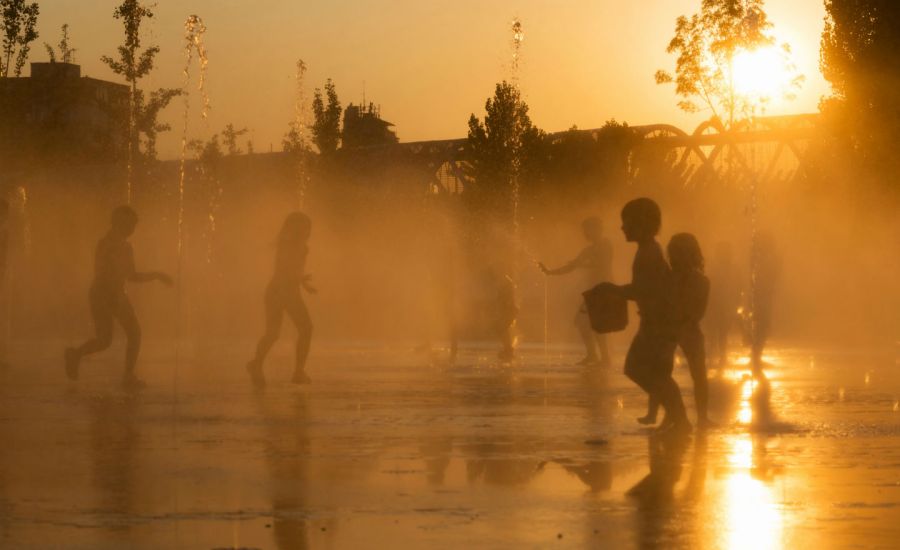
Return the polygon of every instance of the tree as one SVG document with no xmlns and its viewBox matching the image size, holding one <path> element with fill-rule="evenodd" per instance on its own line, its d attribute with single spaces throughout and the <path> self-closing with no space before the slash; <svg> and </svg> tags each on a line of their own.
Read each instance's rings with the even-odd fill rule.
<svg viewBox="0 0 900 550">
<path fill-rule="evenodd" d="M 144 143 L 144 155 L 146 159 L 151 160 L 155 159 L 157 155 L 156 144 L 158 133 L 172 130 L 169 123 L 158 123 L 158 114 L 168 106 L 172 99 L 183 94 L 183 89 L 169 89 L 161 88 L 151 93 L 148 101 L 144 102 L 144 93 L 139 91 L 135 99 L 135 110 L 137 114 L 135 120 L 135 131 L 138 136 L 143 133 L 146 137 Z"/>
<path fill-rule="evenodd" d="M 483 122 L 472 113 L 468 122 L 469 129 L 466 148 L 469 165 L 466 174 L 474 180 L 474 188 L 465 190 L 472 201 L 504 215 L 511 213 L 518 177 L 526 172 L 531 160 L 540 150 L 545 134 L 533 125 L 528 114 L 528 106 L 522 99 L 518 88 L 504 80 L 496 85 L 494 97 L 486 99 L 485 108 L 486 113 Z"/>
<path fill-rule="evenodd" d="M 820 106 L 827 119 L 838 126 L 838 132 L 849 139 L 859 158 L 869 164 L 878 165 L 892 173 L 896 165 L 894 147 L 900 138 L 900 57 L 896 51 L 900 42 L 900 3 L 889 0 L 825 0 L 826 22 L 821 42 L 821 68 L 824 76 L 832 85 L 833 95 L 823 101 Z"/>
<path fill-rule="evenodd" d="M 245 128 L 237 130 L 232 123 L 228 123 L 222 133 L 223 139 L 229 156 L 240 155 L 242 152 L 237 143 L 237 138 L 247 133 L 249 129 Z"/>
<path fill-rule="evenodd" d="M 152 18 L 154 15 L 150 8 L 143 5 L 137 0 L 124 0 L 122 4 L 114 10 L 114 17 L 123 21 L 125 36 L 125 42 L 118 47 L 118 59 L 114 59 L 108 56 L 104 56 L 100 59 L 116 74 L 123 76 L 131 87 L 131 119 L 133 123 L 129 125 L 129 155 L 131 159 L 136 155 L 139 137 L 135 131 L 135 124 L 138 118 L 138 81 L 149 73 L 154 68 L 154 58 L 160 51 L 158 46 L 151 46 L 141 52 L 140 28 L 144 18 Z"/>
<path fill-rule="evenodd" d="M 39 13 L 39 7 L 37 3 L 28 3 L 24 0 L 0 0 L 0 10 L 2 10 L 3 26 L 3 43 L 2 58 L 0 58 L 0 71 L 3 77 L 9 77 L 10 69 L 13 65 L 13 74 L 17 77 L 21 76 L 21 72 L 27 60 L 30 49 L 30 43 L 38 38 L 36 27 L 37 20 Z"/>
<path fill-rule="evenodd" d="M 282 150 L 287 153 L 297 153 L 309 151 L 309 148 L 304 139 L 296 122 L 292 121 L 289 125 L 289 129 L 284 136 L 282 140 Z"/>
<path fill-rule="evenodd" d="M 677 54 L 675 76 L 663 70 L 656 71 L 655 78 L 658 84 L 674 83 L 677 95 L 681 97 L 678 106 L 686 112 L 697 112 L 704 106 L 728 127 L 732 127 L 736 119 L 754 114 L 757 101 L 766 99 L 748 97 L 737 92 L 734 85 L 736 56 L 743 52 L 749 52 L 777 45 L 770 31 L 772 26 L 764 9 L 764 0 L 702 0 L 700 11 L 690 17 L 682 16 L 676 19 L 675 34 L 667 48 L 667 52 Z M 796 72 L 789 60 L 790 46 L 783 43 L 780 47 L 783 70 L 792 74 Z M 803 75 L 795 75 L 784 92 L 788 96 L 802 83 Z"/>
<path fill-rule="evenodd" d="M 51 64 L 59 60 L 64 63 L 75 63 L 75 57 L 74 55 L 77 50 L 70 46 L 69 28 L 69 24 L 63 24 L 61 28 L 61 37 L 58 46 L 59 55 L 49 43 L 44 43 L 45 48 L 49 56 Z"/>
<path fill-rule="evenodd" d="M 315 90 L 313 103 L 314 123 L 312 127 L 313 140 L 322 155 L 327 155 L 336 151 L 340 143 L 341 135 L 340 125 L 342 110 L 332 79 L 327 79 L 325 86 L 325 91 L 327 98 L 327 106 L 320 89 Z"/>
</svg>

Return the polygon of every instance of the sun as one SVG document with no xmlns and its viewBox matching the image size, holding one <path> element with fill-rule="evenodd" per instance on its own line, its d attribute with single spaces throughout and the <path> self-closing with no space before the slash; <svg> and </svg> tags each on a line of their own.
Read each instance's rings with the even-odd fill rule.
<svg viewBox="0 0 900 550">
<path fill-rule="evenodd" d="M 751 50 L 744 50 L 736 54 L 732 61 L 733 81 L 734 89 L 736 93 L 750 100 L 765 103 L 788 94 L 793 84 L 793 77 L 785 51 L 774 45 Z"/>
</svg>

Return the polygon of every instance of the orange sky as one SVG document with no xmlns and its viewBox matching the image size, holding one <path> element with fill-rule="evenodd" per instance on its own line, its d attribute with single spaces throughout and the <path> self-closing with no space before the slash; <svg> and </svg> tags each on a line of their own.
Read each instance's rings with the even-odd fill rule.
<svg viewBox="0 0 900 550">
<path fill-rule="evenodd" d="M 705 118 L 704 114 L 686 115 L 678 110 L 672 88 L 654 84 L 654 70 L 674 67 L 674 60 L 664 52 L 678 15 L 695 12 L 701 0 L 325 0 L 159 0 L 147 37 L 162 48 L 157 67 L 143 87 L 179 86 L 181 82 L 183 19 L 196 12 L 206 21 L 209 58 L 209 91 L 213 108 L 208 125 L 191 120 L 191 137 L 207 137 L 229 122 L 248 128 L 257 151 L 279 150 L 281 138 L 293 116 L 295 61 L 301 57 L 307 62 L 309 95 L 329 77 L 334 79 L 343 104 L 361 101 L 365 82 L 367 99 L 381 105 L 383 117 L 393 122 L 402 141 L 464 137 L 469 113 L 480 111 L 495 82 L 508 76 L 511 51 L 509 25 L 515 15 L 523 21 L 525 32 L 521 85 L 535 124 L 550 132 L 576 125 L 583 128 L 596 127 L 611 117 L 634 125 L 667 121 L 688 128 Z M 121 24 L 110 17 L 117 0 L 40 0 L 39 41 L 57 42 L 61 23 L 68 22 L 83 74 L 111 80 L 115 76 L 98 60 L 102 54 L 113 54 L 122 37 Z M 772 105 L 770 113 L 815 111 L 818 99 L 829 90 L 818 69 L 818 49 L 824 14 L 822 0 L 769 0 L 766 6 L 778 37 L 791 43 L 799 69 L 807 79 L 796 101 Z M 160 138 L 161 157 L 176 157 L 180 130 Z M 177 129 L 181 104 L 177 101 L 164 115 Z M 31 61 L 47 59 L 42 45 L 33 48 Z"/>
</svg>

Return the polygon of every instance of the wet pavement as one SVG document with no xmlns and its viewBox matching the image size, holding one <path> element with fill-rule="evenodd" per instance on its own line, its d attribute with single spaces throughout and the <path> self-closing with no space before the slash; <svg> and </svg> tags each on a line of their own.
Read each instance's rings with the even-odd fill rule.
<svg viewBox="0 0 900 550">
<path fill-rule="evenodd" d="M 287 346 L 267 364 L 268 390 L 252 391 L 238 360 L 179 361 L 148 351 L 140 368 L 150 387 L 135 396 L 118 389 L 117 350 L 85 365 L 80 383 L 64 382 L 57 354 L 61 346 L 44 346 L 0 375 L 0 548 L 576 548 L 892 548 L 900 536 L 900 366 L 895 352 L 773 349 L 769 391 L 758 391 L 742 377 L 746 369 L 737 365 L 713 373 L 711 411 L 719 428 L 683 441 L 654 437 L 634 421 L 645 411 L 646 398 L 615 369 L 588 371 L 572 365 L 576 352 L 526 350 L 521 361 L 512 367 L 492 364 L 489 352 L 464 351 L 457 366 L 435 365 L 405 348 L 317 347 L 310 362 L 311 387 L 291 387 Z M 677 377 L 689 406 L 693 399 L 686 367 L 677 367 Z"/>
</svg>

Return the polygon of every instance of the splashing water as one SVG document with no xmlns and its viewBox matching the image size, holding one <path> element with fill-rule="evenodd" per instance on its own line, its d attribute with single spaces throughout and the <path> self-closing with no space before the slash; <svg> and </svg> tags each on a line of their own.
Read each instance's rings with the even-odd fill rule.
<svg viewBox="0 0 900 550">
<path fill-rule="evenodd" d="M 299 150 L 294 152 L 297 156 L 296 167 L 297 189 L 297 209 L 303 209 L 308 183 L 308 174 L 306 168 L 306 139 L 305 132 L 307 125 L 307 113 L 305 89 L 305 74 L 307 70 L 306 63 L 300 58 L 296 65 L 296 79 L 295 112 L 294 130 L 297 135 L 297 145 Z"/>
<path fill-rule="evenodd" d="M 512 235 L 514 243 L 519 243 L 520 230 L 519 223 L 519 204 L 520 188 L 519 175 L 522 163 L 522 130 L 521 125 L 517 119 L 510 145 L 513 151 L 512 160 L 511 189 L 512 211 Z M 521 46 L 524 39 L 523 25 L 520 19 L 515 17 L 510 28 L 512 33 L 511 43 L 512 49 L 512 56 L 510 80 L 514 88 L 519 92 L 519 79 L 521 56 Z M 512 274 L 514 282 L 518 282 L 518 267 L 517 254 L 513 253 L 513 259 Z"/>
<path fill-rule="evenodd" d="M 205 80 L 208 61 L 203 39 L 207 27 L 198 15 L 190 15 L 185 22 L 185 44 L 184 48 L 185 64 L 183 71 L 184 83 L 183 89 L 184 105 L 178 193 L 176 302 L 175 341 L 175 356 L 172 387 L 173 396 L 172 403 L 172 434 L 173 448 L 177 455 L 178 421 L 178 379 L 181 349 L 182 325 L 182 294 L 183 254 L 185 236 L 184 231 L 184 197 L 190 104 L 190 89 L 191 79 L 190 68 L 196 55 L 199 65 L 199 73 L 197 89 L 202 99 L 201 118 L 206 121 L 210 106 L 208 96 L 205 89 Z M 178 496 L 177 491 L 174 495 L 174 509 L 178 511 Z"/>
<path fill-rule="evenodd" d="M 199 64 L 199 73 L 197 89 L 201 96 L 203 104 L 201 116 L 205 121 L 208 117 L 209 107 L 209 99 L 205 89 L 205 80 L 208 61 L 203 39 L 206 28 L 201 18 L 196 15 L 190 15 L 184 24 L 185 32 L 185 45 L 184 49 L 185 65 L 183 70 L 184 82 L 183 90 L 184 106 L 181 150 L 178 194 L 179 192 L 178 209 L 178 266 L 180 276 L 184 242 L 184 193 L 186 174 L 186 162 L 188 146 L 188 132 L 190 105 L 190 84 L 191 80 L 190 69 L 195 56 L 197 57 Z"/>
<path fill-rule="evenodd" d="M 511 44 L 512 48 L 511 73 L 511 82 L 517 89 L 519 86 L 519 75 L 521 59 L 521 49 L 524 38 L 523 26 L 519 18 L 515 17 L 512 22 L 511 28 L 512 34 Z"/>
</svg>

